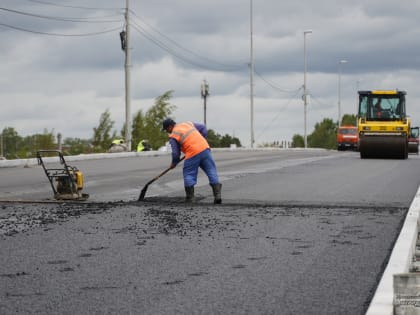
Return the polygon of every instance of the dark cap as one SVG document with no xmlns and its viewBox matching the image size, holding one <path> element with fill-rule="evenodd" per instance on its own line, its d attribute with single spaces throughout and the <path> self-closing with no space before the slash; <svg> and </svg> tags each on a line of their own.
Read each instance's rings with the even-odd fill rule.
<svg viewBox="0 0 420 315">
<path fill-rule="evenodd" d="M 162 127 L 162 131 L 165 131 L 168 127 L 176 124 L 174 120 L 170 118 L 166 118 L 163 122 Z"/>
</svg>

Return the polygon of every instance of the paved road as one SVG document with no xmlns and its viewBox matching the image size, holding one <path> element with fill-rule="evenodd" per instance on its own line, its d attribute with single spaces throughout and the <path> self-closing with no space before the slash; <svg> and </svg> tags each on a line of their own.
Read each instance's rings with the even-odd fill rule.
<svg viewBox="0 0 420 315">
<path fill-rule="evenodd" d="M 11 314 L 41 313 L 46 314 L 226 314 L 363 314 L 366 310 L 407 210 L 419 184 L 418 156 L 410 156 L 409 160 L 360 160 L 357 153 L 309 150 L 305 151 L 245 152 L 214 152 L 223 184 L 224 205 L 214 206 L 211 202 L 210 190 L 204 177 L 200 177 L 197 190 L 200 201 L 194 206 L 184 206 L 180 167 L 149 188 L 146 201 L 140 204 L 135 201 L 142 186 L 151 178 L 168 166 L 169 156 L 83 161 L 75 163 L 87 175 L 86 191 L 91 194 L 90 202 L 83 204 L 62 204 L 0 203 L 0 289 L 0 313 Z M 28 192 L 23 191 L 38 181 L 39 167 L 0 169 L 0 197 L 11 199 L 44 199 L 50 197 L 46 180 Z"/>
</svg>

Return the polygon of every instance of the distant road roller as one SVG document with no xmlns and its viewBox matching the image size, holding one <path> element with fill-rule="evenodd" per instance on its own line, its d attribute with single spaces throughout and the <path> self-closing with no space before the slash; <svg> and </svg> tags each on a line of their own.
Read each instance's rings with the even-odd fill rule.
<svg viewBox="0 0 420 315">
<path fill-rule="evenodd" d="M 411 129 L 410 124 L 410 120 L 406 114 L 405 91 L 393 90 L 374 90 L 370 91 L 359 91 L 358 127 L 359 137 L 359 150 L 361 158 L 387 158 L 408 159 L 408 141 Z"/>
</svg>

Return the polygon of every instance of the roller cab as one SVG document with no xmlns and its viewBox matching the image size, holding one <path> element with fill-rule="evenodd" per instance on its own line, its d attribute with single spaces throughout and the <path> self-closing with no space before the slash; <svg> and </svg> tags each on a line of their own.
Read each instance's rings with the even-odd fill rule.
<svg viewBox="0 0 420 315">
<path fill-rule="evenodd" d="M 411 130 L 410 125 L 410 121 L 406 114 L 405 92 L 396 90 L 386 90 L 384 91 L 375 90 L 371 91 L 359 91 L 358 127 L 359 139 L 359 150 L 361 158 L 391 158 L 406 159 L 408 156 L 408 141 Z"/>
</svg>

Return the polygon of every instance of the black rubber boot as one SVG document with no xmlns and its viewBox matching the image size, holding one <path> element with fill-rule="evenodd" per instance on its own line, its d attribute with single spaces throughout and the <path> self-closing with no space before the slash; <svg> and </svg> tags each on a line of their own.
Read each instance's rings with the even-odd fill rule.
<svg viewBox="0 0 420 315">
<path fill-rule="evenodd" d="M 189 186 L 191 187 L 185 187 L 186 196 L 185 201 L 187 203 L 193 203 L 194 201 L 194 186 Z"/>
<path fill-rule="evenodd" d="M 213 184 L 209 185 L 211 186 L 213 190 L 214 200 L 214 204 L 220 204 L 222 203 L 221 194 L 221 190 L 222 184 L 218 183 L 219 184 Z"/>
</svg>

